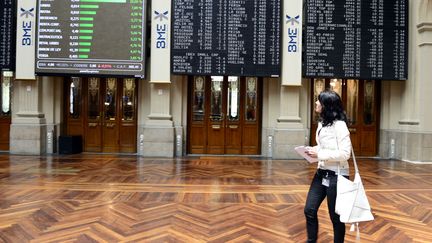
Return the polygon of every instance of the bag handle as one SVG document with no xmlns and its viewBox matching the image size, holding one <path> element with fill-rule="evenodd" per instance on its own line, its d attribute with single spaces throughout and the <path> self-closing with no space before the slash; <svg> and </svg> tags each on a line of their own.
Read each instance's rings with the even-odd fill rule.
<svg viewBox="0 0 432 243">
<path fill-rule="evenodd" d="M 357 165 L 356 158 L 354 153 L 353 146 L 351 150 L 352 152 L 352 156 L 354 164 L 355 169 L 355 173 L 359 173 L 358 166 Z"/>
<path fill-rule="evenodd" d="M 356 160 L 356 158 L 354 153 L 353 146 L 351 149 L 353 161 L 355 170 L 355 173 L 359 173 L 358 166 Z M 337 173 L 339 176 L 340 172 L 340 161 L 338 164 L 338 170 L 337 172 L 339 173 Z"/>
</svg>

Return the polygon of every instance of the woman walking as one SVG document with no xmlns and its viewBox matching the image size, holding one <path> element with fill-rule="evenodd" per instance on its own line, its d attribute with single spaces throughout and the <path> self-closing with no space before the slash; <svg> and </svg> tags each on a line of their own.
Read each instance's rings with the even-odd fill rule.
<svg viewBox="0 0 432 243">
<path fill-rule="evenodd" d="M 320 93 L 316 102 L 315 110 L 319 115 L 320 118 L 316 134 L 317 145 L 309 149 L 307 153 L 311 156 L 318 159 L 318 167 L 311 184 L 308 194 L 304 211 L 306 217 L 308 242 L 316 242 L 318 235 L 318 221 L 317 212 L 323 200 L 327 197 L 328 209 L 333 226 L 334 242 L 339 243 L 344 242 L 345 232 L 345 224 L 341 222 L 339 216 L 335 212 L 337 176 L 338 166 L 340 167 L 340 174 L 348 178 L 349 174 L 349 168 L 348 161 L 352 147 L 350 137 L 350 133 L 346 124 L 347 118 L 345 114 L 340 96 L 334 91 L 327 90 Z"/>
</svg>

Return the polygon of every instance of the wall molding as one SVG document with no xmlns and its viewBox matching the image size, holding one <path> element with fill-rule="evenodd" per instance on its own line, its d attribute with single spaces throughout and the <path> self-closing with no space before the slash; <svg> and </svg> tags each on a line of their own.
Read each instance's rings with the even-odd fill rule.
<svg viewBox="0 0 432 243">
<path fill-rule="evenodd" d="M 423 22 L 419 24 L 418 23 L 417 28 L 418 32 L 421 33 L 429 31 L 432 31 L 432 22 Z"/>
</svg>

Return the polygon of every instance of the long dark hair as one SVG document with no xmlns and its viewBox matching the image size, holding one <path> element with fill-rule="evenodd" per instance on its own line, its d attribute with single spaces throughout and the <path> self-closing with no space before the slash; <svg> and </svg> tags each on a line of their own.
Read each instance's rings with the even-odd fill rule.
<svg viewBox="0 0 432 243">
<path fill-rule="evenodd" d="M 342 101 L 340 97 L 336 92 L 329 90 L 325 90 L 319 94 L 318 99 L 322 107 L 322 110 L 320 114 L 320 120 L 323 124 L 323 126 L 325 126 L 332 125 L 334 121 L 339 120 L 346 122 L 347 122 L 347 118 L 345 112 L 343 108 Z"/>
</svg>

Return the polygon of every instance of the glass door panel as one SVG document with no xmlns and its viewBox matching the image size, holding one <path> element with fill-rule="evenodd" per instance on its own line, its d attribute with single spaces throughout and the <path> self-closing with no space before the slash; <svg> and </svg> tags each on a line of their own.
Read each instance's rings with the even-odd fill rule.
<svg viewBox="0 0 432 243">
<path fill-rule="evenodd" d="M 350 125 L 356 125 L 357 121 L 358 103 L 358 84 L 359 80 L 358 80 L 351 79 L 347 80 L 347 102 L 346 109 L 348 121 L 349 126 Z"/>
<path fill-rule="evenodd" d="M 70 94 L 70 99 L 69 114 L 70 118 L 76 119 L 80 118 L 81 114 L 81 110 L 82 104 L 81 105 L 82 97 L 82 80 L 79 78 L 72 78 L 72 82 L 70 84 L 70 91 L 69 96 Z"/>
<path fill-rule="evenodd" d="M 89 78 L 88 91 L 88 119 L 91 120 L 99 122 L 102 111 L 100 109 L 100 82 L 99 78 Z"/>
<path fill-rule="evenodd" d="M 228 79 L 228 120 L 231 121 L 238 121 L 239 119 L 239 103 L 240 99 L 239 90 L 240 85 L 239 81 L 239 77 L 229 76 Z"/>
<path fill-rule="evenodd" d="M 257 117 L 256 118 L 257 110 L 257 79 L 254 77 L 249 77 L 248 79 L 247 77 L 246 90 L 246 95 L 245 93 L 246 101 L 245 103 L 246 107 L 246 114 L 245 112 L 246 121 L 256 121 Z"/>
<path fill-rule="evenodd" d="M 11 87 L 11 78 L 9 77 L 3 77 L 1 81 L 1 91 L 0 95 L 1 99 L 0 101 L 1 107 L 0 115 L 3 116 L 10 116 L 11 112 Z"/>
<path fill-rule="evenodd" d="M 67 111 L 65 112 L 67 124 L 67 135 L 82 135 L 84 131 L 83 122 L 84 121 L 83 114 L 83 79 L 78 77 L 71 77 L 66 84 L 66 93 L 65 97 L 67 106 Z"/>
<path fill-rule="evenodd" d="M 315 79 L 313 87 L 313 91 L 314 97 L 312 107 L 316 106 L 315 105 L 315 103 L 318 99 L 319 94 L 323 91 L 325 90 L 325 79 Z M 313 112 L 313 118 L 312 122 L 317 125 L 319 117 L 317 113 L 315 112 Z M 315 108 L 311 108 L 313 109 Z"/>
<path fill-rule="evenodd" d="M 223 95 L 222 94 L 223 76 L 212 76 L 211 79 L 211 110 L 210 119 L 213 121 L 220 121 L 223 119 L 222 102 Z"/>
<path fill-rule="evenodd" d="M 196 77 L 193 83 L 193 92 L 192 96 L 193 98 L 193 102 L 192 111 L 193 115 L 192 119 L 195 121 L 203 121 L 204 119 L 206 102 L 205 104 L 205 81 L 203 76 L 199 76 L 197 77 Z"/>
<path fill-rule="evenodd" d="M 342 79 L 331 79 L 330 82 L 330 88 L 333 92 L 334 91 L 339 94 L 340 97 L 343 97 L 342 84 Z"/>
<path fill-rule="evenodd" d="M 117 80 L 114 78 L 108 78 L 106 81 L 105 99 L 104 106 L 104 119 L 107 121 L 115 121 L 116 119 L 116 102 L 117 98 L 116 96 L 117 84 Z"/>
<path fill-rule="evenodd" d="M 375 105 L 374 106 L 375 100 L 375 85 L 374 81 L 365 81 L 364 90 L 364 103 L 363 114 L 364 124 L 369 125 L 373 124 L 375 120 L 375 113 L 374 109 Z"/>
<path fill-rule="evenodd" d="M 135 107 L 135 99 L 134 101 L 135 93 L 135 80 L 132 78 L 127 78 L 129 79 L 124 79 L 123 84 L 122 105 L 122 120 L 125 121 L 134 121 L 135 119 L 135 111 L 134 113 Z"/>
<path fill-rule="evenodd" d="M 361 133 L 361 126 L 358 119 L 359 109 L 359 80 L 352 79 L 348 79 L 346 82 L 346 97 L 342 97 L 347 99 L 343 100 L 345 107 L 347 118 L 347 122 L 350 134 L 352 145 L 355 151 L 360 152 L 359 149 L 360 144 L 359 141 L 359 136 Z"/>
</svg>

